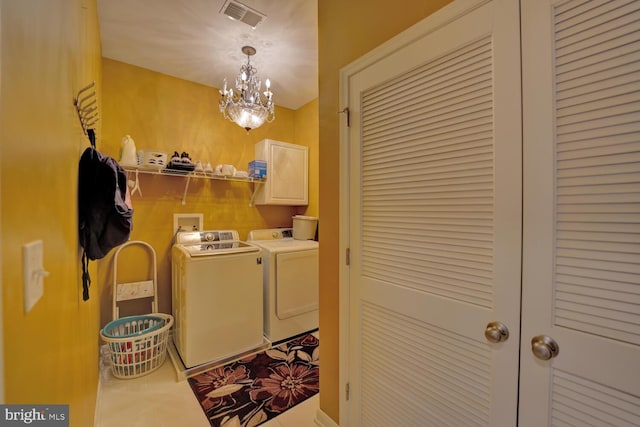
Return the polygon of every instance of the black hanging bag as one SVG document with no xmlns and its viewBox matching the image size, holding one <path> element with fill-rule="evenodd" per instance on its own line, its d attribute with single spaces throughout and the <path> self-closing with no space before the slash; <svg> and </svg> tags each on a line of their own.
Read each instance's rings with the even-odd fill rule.
<svg viewBox="0 0 640 427">
<path fill-rule="evenodd" d="M 91 147 L 87 148 L 82 155 L 79 164 L 78 197 L 79 240 L 83 249 L 82 260 L 83 300 L 89 300 L 89 288 L 91 281 L 88 271 L 88 260 L 95 260 L 103 258 L 112 249 L 128 240 L 132 229 L 133 212 L 129 196 L 126 173 L 123 169 L 113 158 L 101 154 L 95 147 L 95 134 L 89 128 L 89 138 L 91 142 Z"/>
</svg>

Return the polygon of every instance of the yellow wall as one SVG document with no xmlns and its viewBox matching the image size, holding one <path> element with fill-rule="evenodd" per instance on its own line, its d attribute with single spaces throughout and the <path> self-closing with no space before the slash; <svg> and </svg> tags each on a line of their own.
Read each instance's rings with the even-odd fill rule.
<svg viewBox="0 0 640 427">
<path fill-rule="evenodd" d="M 339 175 L 336 168 L 339 163 L 339 121 L 344 119 L 344 115 L 339 114 L 339 73 L 340 69 L 379 45 L 447 4 L 451 0 L 397 0 L 392 5 L 386 0 L 323 0 L 318 2 L 319 60 L 319 147 L 320 169 L 319 181 L 320 203 L 319 215 L 322 222 L 320 229 L 320 326 L 322 338 L 321 355 L 322 359 L 320 405 L 321 409 L 337 422 L 339 418 L 338 380 L 339 376 L 339 263 L 343 258 L 338 251 L 339 219 Z"/>
<path fill-rule="evenodd" d="M 85 427 L 93 424 L 98 375 L 98 335 L 99 299 L 94 287 L 90 301 L 83 302 L 80 277 L 81 269 L 77 231 L 77 174 L 79 157 L 89 143 L 82 131 L 72 102 L 76 92 L 93 80 L 97 81 L 100 96 L 100 43 L 95 0 L 22 0 L 2 2 L 2 72 L 0 111 L 2 270 L 5 382 L 5 402 L 10 403 L 33 404 L 70 404 L 70 426 Z M 44 296 L 27 315 L 23 310 L 22 264 L 21 245 L 40 239 L 44 241 L 44 266 L 51 274 L 44 280 Z"/>
<path fill-rule="evenodd" d="M 210 162 L 214 168 L 218 164 L 233 164 L 240 170 L 246 170 L 248 162 L 254 159 L 254 144 L 265 138 L 310 146 L 310 165 L 317 164 L 317 101 L 313 101 L 296 111 L 276 106 L 276 120 L 250 132 L 225 119 L 218 110 L 219 94 L 217 89 L 201 85 L 109 59 L 103 57 L 103 132 L 97 148 L 106 154 L 119 160 L 122 137 L 127 134 L 132 137 L 138 150 L 147 149 L 169 153 L 187 151 L 193 161 Z M 131 240 L 144 240 L 152 245 L 158 257 L 158 298 L 160 311 L 171 313 L 171 245 L 174 213 L 202 213 L 204 229 L 237 229 L 242 240 L 251 229 L 292 226 L 291 216 L 306 209 L 280 206 L 249 206 L 253 186 L 249 183 L 202 179 L 191 179 L 184 206 L 182 200 L 186 178 L 139 174 L 139 182 L 143 195 L 133 194 L 134 222 Z M 112 253 L 99 262 L 100 290 L 102 296 L 101 325 L 111 320 L 113 269 Z M 118 261 L 118 282 L 140 280 L 150 277 L 150 271 L 139 266 L 147 260 L 141 256 L 138 260 L 135 250 L 133 258 L 123 255 Z M 318 202 L 317 177 L 310 179 L 310 208 L 317 210 Z"/>
<path fill-rule="evenodd" d="M 309 206 L 297 208 L 296 214 L 301 214 L 318 217 L 319 213 L 319 146 L 318 142 L 319 138 L 318 133 L 318 100 L 316 99 L 295 110 L 295 139 L 298 143 L 309 147 Z"/>
</svg>

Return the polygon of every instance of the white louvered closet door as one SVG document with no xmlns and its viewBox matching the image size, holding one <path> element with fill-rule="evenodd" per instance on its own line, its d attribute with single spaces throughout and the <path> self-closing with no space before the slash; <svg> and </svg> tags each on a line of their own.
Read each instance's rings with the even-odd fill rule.
<svg viewBox="0 0 640 427">
<path fill-rule="evenodd" d="M 561 426 L 640 426 L 640 2 L 631 0 L 597 1 L 572 0 L 568 1 L 522 0 L 523 46 L 524 167 L 523 306 L 520 427 Z M 556 358 L 544 361 L 533 356 L 531 339 L 540 335 L 551 337 L 560 346 Z"/>
<path fill-rule="evenodd" d="M 348 425 L 354 427 L 411 427 L 474 426 L 513 427 L 516 422 L 519 328 L 521 221 L 521 158 L 519 36 L 517 0 L 456 2 L 398 41 L 373 63 L 350 76 L 348 86 L 352 124 L 349 130 L 350 158 L 350 234 L 351 264 L 349 268 L 350 333 Z M 488 322 L 502 321 L 512 333 L 506 342 L 489 344 L 484 334 Z"/>
</svg>

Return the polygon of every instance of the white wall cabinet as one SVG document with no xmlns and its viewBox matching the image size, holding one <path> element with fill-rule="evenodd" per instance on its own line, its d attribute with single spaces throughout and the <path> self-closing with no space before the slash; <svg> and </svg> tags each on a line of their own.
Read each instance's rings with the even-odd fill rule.
<svg viewBox="0 0 640 427">
<path fill-rule="evenodd" d="M 267 161 L 267 174 L 265 182 L 257 191 L 255 199 L 255 205 L 282 205 L 297 206 L 308 205 L 308 147 L 269 139 L 265 139 L 255 144 L 255 159 Z"/>
</svg>

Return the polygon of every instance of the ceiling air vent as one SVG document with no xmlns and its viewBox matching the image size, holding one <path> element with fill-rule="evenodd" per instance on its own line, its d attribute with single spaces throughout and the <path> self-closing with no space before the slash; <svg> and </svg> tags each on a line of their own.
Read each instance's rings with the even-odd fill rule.
<svg viewBox="0 0 640 427">
<path fill-rule="evenodd" d="M 242 22 L 254 28 L 263 21 L 263 19 L 267 16 L 239 2 L 232 0 L 227 0 L 223 6 L 220 12 L 232 19 Z"/>
</svg>

